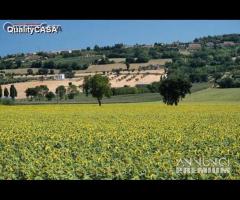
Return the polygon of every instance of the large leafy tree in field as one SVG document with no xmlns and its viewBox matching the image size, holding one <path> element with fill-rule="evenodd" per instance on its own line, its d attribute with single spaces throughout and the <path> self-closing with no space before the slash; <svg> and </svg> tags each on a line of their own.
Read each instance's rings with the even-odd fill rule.
<svg viewBox="0 0 240 200">
<path fill-rule="evenodd" d="M 69 99 L 74 99 L 74 98 L 78 93 L 79 95 L 79 91 L 77 90 L 77 86 L 72 84 L 73 83 L 69 84 L 68 88 L 67 89 L 67 94 Z"/>
<path fill-rule="evenodd" d="M 63 99 L 66 94 L 66 90 L 65 86 L 61 85 L 57 87 L 55 93 L 60 97 L 58 98 Z"/>
<path fill-rule="evenodd" d="M 98 74 L 97 74 L 92 77 L 88 77 L 84 79 L 83 90 L 86 94 L 88 97 L 88 94 L 92 94 L 93 97 L 97 98 L 100 107 L 101 105 L 101 101 L 104 96 L 109 97 L 111 96 L 111 88 L 108 77 L 103 76 Z"/>
<path fill-rule="evenodd" d="M 37 96 L 37 90 L 34 88 L 27 88 L 25 92 L 26 94 L 27 99 L 28 97 L 32 97 L 31 98 L 32 101 L 32 98 Z"/>
<path fill-rule="evenodd" d="M 38 97 L 38 101 L 39 100 L 44 97 L 45 97 L 48 92 L 49 92 L 49 88 L 45 85 L 39 85 L 41 86 L 37 86 L 34 88 L 27 88 L 25 92 L 28 99 L 29 95 L 31 97 L 31 101 L 33 97 Z"/>
<path fill-rule="evenodd" d="M 37 91 L 37 95 L 40 97 L 43 97 L 48 93 L 49 89 L 46 85 L 39 85 L 41 86 L 37 86 L 35 87 Z"/>
<path fill-rule="evenodd" d="M 49 100 L 47 101 L 51 101 L 54 97 L 55 99 L 55 94 L 54 93 L 50 91 L 51 92 L 49 92 L 44 96 Z"/>
<path fill-rule="evenodd" d="M 163 97 L 163 102 L 168 105 L 174 105 L 172 104 L 178 105 L 179 101 L 184 98 L 186 94 L 191 93 L 190 90 L 190 89 L 192 86 L 190 82 L 184 79 L 180 78 L 168 78 L 163 80 L 162 80 L 159 87 L 159 91 L 160 93 Z"/>
</svg>

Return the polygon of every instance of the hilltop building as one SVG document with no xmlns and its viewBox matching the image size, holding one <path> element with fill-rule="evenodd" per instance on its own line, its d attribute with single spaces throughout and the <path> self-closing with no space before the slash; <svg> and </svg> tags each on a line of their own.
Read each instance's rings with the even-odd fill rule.
<svg viewBox="0 0 240 200">
<path fill-rule="evenodd" d="M 201 44 L 197 43 L 190 43 L 188 46 L 188 50 L 192 51 L 201 49 Z"/>
<path fill-rule="evenodd" d="M 208 42 L 207 41 L 206 46 L 211 48 L 214 47 L 214 43 L 212 42 Z"/>
<path fill-rule="evenodd" d="M 226 41 L 222 43 L 222 46 L 226 47 L 235 46 L 235 43 L 230 41 Z"/>
</svg>

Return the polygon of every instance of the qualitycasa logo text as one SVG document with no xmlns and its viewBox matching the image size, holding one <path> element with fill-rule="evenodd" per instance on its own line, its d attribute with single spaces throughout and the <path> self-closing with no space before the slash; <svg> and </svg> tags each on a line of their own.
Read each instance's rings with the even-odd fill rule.
<svg viewBox="0 0 240 200">
<path fill-rule="evenodd" d="M 61 25 L 49 25 L 46 23 L 15 23 L 7 22 L 3 25 L 3 29 L 7 32 L 13 34 L 21 34 L 23 33 L 33 35 L 34 33 L 38 34 L 47 33 L 51 34 L 56 33 L 58 33 L 62 31 L 62 29 Z"/>
</svg>

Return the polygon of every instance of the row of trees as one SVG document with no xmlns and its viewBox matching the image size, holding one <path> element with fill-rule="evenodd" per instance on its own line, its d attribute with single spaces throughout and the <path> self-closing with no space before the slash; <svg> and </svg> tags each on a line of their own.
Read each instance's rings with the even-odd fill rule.
<svg viewBox="0 0 240 200">
<path fill-rule="evenodd" d="M 0 86 L 0 98 L 5 97 L 6 98 L 10 97 L 14 100 L 17 96 L 17 91 L 14 85 L 11 85 L 9 90 L 5 87 L 3 91 L 1 85 Z"/>
<path fill-rule="evenodd" d="M 51 75 L 55 74 L 55 71 L 52 69 L 48 70 L 50 69 L 44 68 L 39 68 L 36 74 L 37 75 L 46 75 L 50 74 Z M 61 73 L 65 74 L 65 77 L 68 78 L 73 78 L 75 73 L 76 72 L 73 72 L 71 68 L 67 68 L 65 69 L 61 69 L 60 72 Z M 35 75 L 32 69 L 31 68 L 27 70 L 27 74 L 30 75 Z"/>
<path fill-rule="evenodd" d="M 39 68 L 36 74 L 37 75 L 44 75 L 51 74 L 55 74 L 54 70 L 52 69 L 48 70 L 50 69 L 44 68 Z M 27 74 L 30 75 L 34 75 L 34 73 L 32 69 L 31 68 L 27 70 Z"/>
<path fill-rule="evenodd" d="M 177 105 L 180 99 L 184 98 L 187 93 L 190 93 L 191 84 L 189 81 L 179 78 L 164 78 L 158 83 L 153 84 L 152 87 L 156 90 L 158 90 L 163 97 L 163 102 L 169 105 L 173 105 L 173 104 Z M 115 90 L 111 89 L 111 86 L 108 77 L 100 75 L 101 74 L 97 74 L 93 76 L 85 76 L 83 86 L 83 91 L 87 97 L 90 93 L 96 99 L 101 107 L 101 102 L 104 96 L 110 98 L 111 95 L 116 95 L 121 90 Z M 74 99 L 75 96 L 79 94 L 78 87 L 70 82 L 67 88 L 62 85 L 56 88 L 55 93 L 51 92 L 47 86 L 43 85 L 37 86 L 33 88 L 29 88 L 25 91 L 27 98 L 31 97 L 31 101 L 34 98 L 40 100 L 44 98 L 51 100 L 56 97 L 60 100 L 64 99 L 66 96 L 70 99 Z M 17 91 L 13 84 L 10 88 L 10 94 L 7 88 L 5 88 L 3 93 L 4 97 L 10 97 L 14 100 L 17 96 Z M 0 85 L 0 96 L 2 99 L 2 88 Z M 137 87 L 133 89 L 138 90 Z"/>
<path fill-rule="evenodd" d="M 116 44 L 115 46 L 111 47 L 110 46 L 100 47 L 96 45 L 93 50 L 97 53 L 106 55 L 109 58 L 130 58 L 129 62 L 131 63 L 136 62 L 140 63 L 141 62 L 147 62 L 146 60 L 150 59 L 169 58 L 174 58 L 180 55 L 178 51 L 178 49 L 170 48 L 166 45 L 153 45 L 155 46 L 149 48 L 144 45 L 136 45 L 132 47 L 124 48 L 124 44 Z M 133 58 L 138 58 L 134 60 Z"/>
<path fill-rule="evenodd" d="M 47 61 L 45 62 L 39 61 L 35 62 L 34 61 L 31 65 L 31 68 L 37 68 L 54 69 L 63 69 L 67 70 L 65 69 L 71 70 L 69 69 L 74 70 L 83 70 L 88 68 L 89 64 L 78 64 L 77 62 L 67 63 L 56 63 L 53 61 Z"/>
<path fill-rule="evenodd" d="M 192 84 L 187 80 L 180 78 L 165 78 L 163 79 L 162 79 L 157 87 L 159 92 L 163 97 L 163 102 L 167 104 L 168 105 L 177 105 L 181 99 L 182 99 L 187 95 L 185 94 L 191 93 L 190 90 L 192 86 Z M 109 98 L 112 94 L 112 93 L 108 77 L 103 76 L 99 75 L 94 75 L 93 77 L 89 77 L 89 76 L 85 77 L 83 86 L 83 90 L 87 96 L 90 94 L 98 100 L 99 106 L 101 106 L 101 101 L 104 96 Z"/>
<path fill-rule="evenodd" d="M 118 88 L 111 88 L 112 95 L 114 96 L 118 95 L 133 94 L 150 93 L 158 93 L 159 91 L 160 82 L 154 82 L 151 84 L 142 85 L 138 85 L 134 87 L 132 87 L 126 86 Z"/>
<path fill-rule="evenodd" d="M 79 93 L 78 88 L 77 86 L 72 84 L 70 82 L 66 90 L 66 87 L 62 85 L 56 88 L 56 89 L 54 94 L 51 90 L 50 92 L 49 89 L 46 85 L 42 85 L 31 88 L 29 88 L 25 91 L 27 99 L 28 98 L 30 97 L 30 100 L 33 100 L 33 98 L 37 100 L 44 100 L 45 97 L 49 101 L 55 98 L 57 98 L 57 100 L 61 100 L 67 97 L 69 99 L 74 99 L 76 95 L 80 94 Z"/>
</svg>

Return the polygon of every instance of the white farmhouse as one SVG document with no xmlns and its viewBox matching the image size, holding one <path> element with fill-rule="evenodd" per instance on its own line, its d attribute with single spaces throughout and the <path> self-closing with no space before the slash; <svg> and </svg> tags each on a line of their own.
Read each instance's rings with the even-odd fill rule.
<svg viewBox="0 0 240 200">
<path fill-rule="evenodd" d="M 56 74 L 54 77 L 55 80 L 64 80 L 65 78 L 65 74 Z"/>
</svg>

